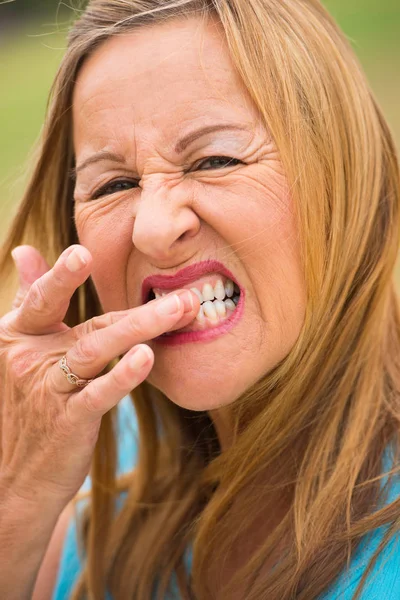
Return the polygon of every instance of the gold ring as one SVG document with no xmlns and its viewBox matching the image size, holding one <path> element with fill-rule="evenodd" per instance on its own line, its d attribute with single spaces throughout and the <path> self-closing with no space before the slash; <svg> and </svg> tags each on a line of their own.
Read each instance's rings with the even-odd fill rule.
<svg viewBox="0 0 400 600">
<path fill-rule="evenodd" d="M 93 381 L 93 379 L 88 380 L 82 379 L 72 373 L 67 363 L 66 354 L 58 363 L 61 370 L 67 379 L 69 383 L 76 386 L 81 388 L 86 387 L 89 383 Z"/>
</svg>

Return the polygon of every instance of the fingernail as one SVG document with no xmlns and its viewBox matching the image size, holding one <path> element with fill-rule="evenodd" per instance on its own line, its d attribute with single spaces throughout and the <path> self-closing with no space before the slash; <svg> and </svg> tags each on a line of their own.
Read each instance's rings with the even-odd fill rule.
<svg viewBox="0 0 400 600">
<path fill-rule="evenodd" d="M 11 255 L 17 268 L 19 267 L 18 256 L 18 251 L 17 253 L 15 248 L 14 250 L 11 251 Z"/>
<path fill-rule="evenodd" d="M 79 249 L 75 248 L 66 260 L 65 264 L 67 268 L 70 272 L 76 272 L 83 269 L 87 264 L 87 262 L 83 255 Z"/>
<path fill-rule="evenodd" d="M 19 283 L 20 286 L 24 286 L 24 282 L 23 263 L 20 263 L 18 256 L 18 252 L 14 249 L 11 253 L 17 272 Z"/>
<path fill-rule="evenodd" d="M 26 264 L 19 256 L 20 252 L 19 252 L 17 247 L 11 251 L 11 255 L 13 259 L 15 265 L 17 269 L 19 280 L 20 285 L 24 287 L 29 286 L 38 278 L 37 270 L 39 267 L 38 261 L 31 256 L 29 260 Z"/>
<path fill-rule="evenodd" d="M 152 358 L 152 354 L 149 348 L 145 345 L 140 345 L 136 350 L 130 358 L 129 362 L 132 369 L 135 370 L 139 369 L 146 365 Z"/>
<path fill-rule="evenodd" d="M 168 296 L 159 303 L 155 309 L 158 314 L 163 316 L 166 315 L 172 315 L 179 312 L 181 305 L 180 299 L 177 294 L 171 295 L 173 296 Z"/>
<path fill-rule="evenodd" d="M 194 307 L 194 303 L 192 295 L 193 294 L 189 291 L 182 291 L 177 294 L 183 303 L 184 305 L 184 312 L 190 312 L 192 311 Z"/>
</svg>

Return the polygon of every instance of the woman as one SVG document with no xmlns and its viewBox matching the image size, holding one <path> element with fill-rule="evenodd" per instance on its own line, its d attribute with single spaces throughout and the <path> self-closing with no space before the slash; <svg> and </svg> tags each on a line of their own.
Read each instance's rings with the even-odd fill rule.
<svg viewBox="0 0 400 600">
<path fill-rule="evenodd" d="M 400 318 L 392 276 L 399 242 L 399 171 L 392 137 L 348 43 L 317 0 L 93 0 L 72 29 L 68 49 L 56 80 L 36 169 L 4 246 L 2 278 L 12 274 L 10 251 L 14 251 L 21 284 L 12 309 L 5 307 L 1 321 L 2 443 L 0 509 L 0 549 L 2 598 L 105 598 L 123 599 L 182 598 L 238 600 L 400 598 L 399 368 Z M 90 469 L 91 490 L 81 506 L 77 531 L 69 511 Z"/>
</svg>

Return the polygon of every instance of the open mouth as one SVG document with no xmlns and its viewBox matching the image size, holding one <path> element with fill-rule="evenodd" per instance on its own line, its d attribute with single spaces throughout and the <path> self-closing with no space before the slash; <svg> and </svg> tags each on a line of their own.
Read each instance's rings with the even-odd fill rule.
<svg viewBox="0 0 400 600">
<path fill-rule="evenodd" d="M 174 332 L 168 333 L 163 335 L 172 335 L 177 332 L 196 331 L 202 331 L 208 329 L 217 327 L 225 321 L 229 319 L 236 310 L 240 300 L 241 292 L 239 286 L 229 278 L 220 274 L 209 275 L 209 274 L 188 285 L 182 287 L 179 289 L 189 289 L 196 294 L 200 302 L 200 309 L 194 320 L 187 326 Z M 175 290 L 169 289 L 152 288 L 149 292 L 148 301 L 159 298 Z"/>
</svg>

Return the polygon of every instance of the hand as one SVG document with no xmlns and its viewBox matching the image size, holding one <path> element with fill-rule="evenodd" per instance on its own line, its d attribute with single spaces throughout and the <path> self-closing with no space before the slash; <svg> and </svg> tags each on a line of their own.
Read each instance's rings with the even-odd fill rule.
<svg viewBox="0 0 400 600">
<path fill-rule="evenodd" d="M 11 311 L 0 320 L 0 489 L 28 501 L 41 502 L 56 498 L 64 504 L 68 503 L 79 490 L 88 473 L 101 422 L 101 418 L 132 390 L 146 379 L 154 363 L 154 353 L 143 343 L 166 332 L 183 327 L 194 319 L 199 309 L 199 301 L 194 293 L 182 290 L 134 309 L 104 314 L 69 329 L 63 321 L 73 293 L 90 276 L 92 257 L 86 248 L 76 245 L 66 249 L 51 270 L 35 248 L 21 245 L 16 252 L 21 284 Z M 65 355 L 72 372 L 84 379 L 94 380 L 82 389 L 69 383 L 57 363 Z M 98 376 L 112 360 L 124 354 L 123 358 L 106 374 Z M 162 311 L 171 300 L 174 310 L 170 315 Z"/>
</svg>

